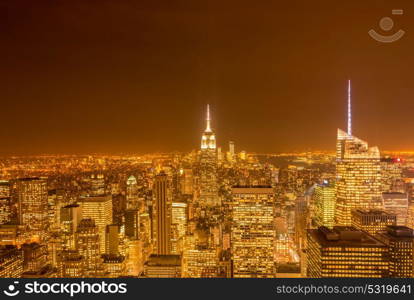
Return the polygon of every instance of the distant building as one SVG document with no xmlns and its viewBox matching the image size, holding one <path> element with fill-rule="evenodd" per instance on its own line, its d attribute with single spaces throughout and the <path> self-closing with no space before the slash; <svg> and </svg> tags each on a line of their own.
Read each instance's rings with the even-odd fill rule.
<svg viewBox="0 0 414 300">
<path fill-rule="evenodd" d="M 135 177 L 132 175 L 128 178 L 126 185 L 126 193 L 127 209 L 138 209 L 139 207 L 138 187 L 137 181 Z"/>
</svg>

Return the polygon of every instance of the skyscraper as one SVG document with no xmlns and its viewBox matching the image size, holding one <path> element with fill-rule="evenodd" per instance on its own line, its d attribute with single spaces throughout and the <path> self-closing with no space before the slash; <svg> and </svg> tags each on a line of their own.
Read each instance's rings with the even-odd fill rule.
<svg viewBox="0 0 414 300">
<path fill-rule="evenodd" d="M 337 224 L 343 226 L 351 226 L 351 211 L 359 208 L 364 209 L 378 209 L 382 208 L 381 191 L 381 180 L 380 153 L 378 147 L 368 147 L 368 143 L 352 135 L 351 118 L 351 90 L 349 81 L 348 92 L 348 133 L 338 129 L 337 142 L 336 164 L 337 190 L 336 219 Z"/>
<path fill-rule="evenodd" d="M 112 224 L 113 220 L 112 198 L 109 194 L 108 196 L 100 196 L 88 197 L 82 198 L 79 202 L 81 208 L 82 214 L 82 218 L 86 219 L 88 218 L 93 219 L 97 227 L 100 239 L 100 250 L 102 255 L 105 251 L 106 239 L 106 226 Z"/>
<path fill-rule="evenodd" d="M 95 224 L 94 220 L 90 219 L 82 219 L 80 222 L 76 232 L 76 240 L 75 238 L 76 246 L 76 250 L 78 250 L 80 255 L 84 257 L 85 261 L 85 265 L 86 271 L 89 276 L 96 276 L 98 271 L 101 260 L 100 253 L 100 237 L 98 233 L 98 228 Z"/>
<path fill-rule="evenodd" d="M 138 193 L 138 187 L 136 178 L 132 175 L 128 178 L 126 185 L 127 183 L 126 189 L 126 193 L 127 209 L 137 209 L 138 207 L 138 200 L 139 202 Z"/>
<path fill-rule="evenodd" d="M 274 253 L 275 233 L 275 222 L 274 199 L 273 189 L 269 186 L 264 186 L 242 187 L 238 186 L 232 188 L 233 202 L 232 216 L 233 222 L 231 236 L 231 250 L 233 257 L 233 267 L 234 277 L 271 278 L 275 275 Z"/>
<path fill-rule="evenodd" d="M 153 227 L 155 243 L 156 254 L 161 255 L 167 255 L 171 253 L 171 198 L 167 174 L 162 172 L 156 176 L 154 184 L 153 192 L 154 196 L 153 215 Z"/>
<path fill-rule="evenodd" d="M 207 107 L 206 128 L 202 136 L 201 143 L 201 149 L 199 163 L 200 163 L 199 174 L 200 179 L 199 186 L 199 201 L 201 205 L 206 206 L 215 206 L 220 205 L 220 201 L 218 195 L 217 170 L 217 164 L 216 141 L 215 134 L 211 128 L 211 122 L 209 106 L 208 104 Z"/>
<path fill-rule="evenodd" d="M 180 202 L 176 201 L 172 203 L 172 219 L 171 224 L 172 230 L 172 254 L 180 254 L 181 250 L 179 246 L 180 242 L 180 239 L 182 239 L 186 233 L 187 221 L 187 202 Z"/>
<path fill-rule="evenodd" d="M 47 185 L 46 181 L 40 178 L 23 178 L 18 180 L 17 184 L 17 188 L 19 207 L 19 216 L 20 224 L 25 226 L 28 231 L 32 232 L 35 237 L 42 239 L 46 232 L 48 225 L 48 219 L 47 210 L 48 200 Z"/>
<path fill-rule="evenodd" d="M 325 181 L 324 183 L 316 186 L 314 192 L 315 217 L 315 222 L 317 226 L 325 226 L 331 229 L 334 225 L 335 209 L 336 199 L 335 186 Z"/>
</svg>

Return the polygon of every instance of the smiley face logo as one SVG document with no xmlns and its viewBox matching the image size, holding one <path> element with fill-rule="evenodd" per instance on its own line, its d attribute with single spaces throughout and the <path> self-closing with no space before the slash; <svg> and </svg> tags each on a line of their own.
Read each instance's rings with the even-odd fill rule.
<svg viewBox="0 0 414 300">
<path fill-rule="evenodd" d="M 393 34 L 391 35 L 383 35 L 378 33 L 373 29 L 372 29 L 368 32 L 371 37 L 379 42 L 386 43 L 392 43 L 399 40 L 400 39 L 404 36 L 405 32 L 404 30 L 399 30 Z M 384 17 L 379 21 L 379 26 L 384 32 L 388 32 L 393 29 L 394 25 L 394 21 L 389 17 Z M 397 9 L 392 11 L 393 16 L 394 15 L 401 15 L 403 14 L 403 10 L 399 9 Z"/>
<path fill-rule="evenodd" d="M 16 281 L 14 281 L 14 284 L 10 284 L 8 287 L 8 289 L 3 291 L 5 295 L 12 297 L 13 297 L 19 294 L 20 292 L 20 291 L 16 289 L 16 285 L 20 282 Z"/>
</svg>

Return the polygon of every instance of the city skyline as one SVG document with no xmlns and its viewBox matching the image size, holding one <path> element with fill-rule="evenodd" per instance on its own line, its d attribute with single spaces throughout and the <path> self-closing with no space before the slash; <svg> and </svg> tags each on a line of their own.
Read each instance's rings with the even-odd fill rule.
<svg viewBox="0 0 414 300">
<path fill-rule="evenodd" d="M 413 150 L 414 145 L 409 137 L 414 123 L 409 113 L 414 93 L 411 74 L 413 41 L 408 33 L 414 22 L 408 15 L 413 4 L 406 1 L 385 2 L 370 1 L 336 4 L 323 0 L 299 5 L 263 3 L 254 8 L 240 1 L 197 3 L 183 1 L 173 4 L 108 0 L 100 4 L 92 4 L 77 0 L 69 3 L 36 3 L 22 0 L 2 2 L 0 9 L 4 15 L 0 29 L 2 72 L 0 78 L 4 84 L 0 94 L 2 101 L 0 138 L 3 143 L 0 155 L 48 154 L 139 153 L 186 151 L 197 148 L 196 140 L 203 126 L 202 117 L 205 104 L 211 103 L 219 145 L 233 139 L 238 146 L 250 152 L 266 153 L 299 150 L 329 150 L 335 147 L 332 141 L 336 129 L 345 125 L 345 81 L 352 77 L 354 100 L 354 127 L 360 136 L 383 149 L 394 150 Z M 389 15 L 392 9 L 401 7 L 408 13 L 394 18 L 395 26 L 408 32 L 398 43 L 384 45 L 373 40 L 367 33 L 372 28 L 377 29 L 380 17 Z"/>
</svg>

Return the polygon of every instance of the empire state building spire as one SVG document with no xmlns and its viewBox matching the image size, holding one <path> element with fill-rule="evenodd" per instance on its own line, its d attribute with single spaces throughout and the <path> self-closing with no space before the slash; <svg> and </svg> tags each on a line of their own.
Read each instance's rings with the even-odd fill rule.
<svg viewBox="0 0 414 300">
<path fill-rule="evenodd" d="M 351 102 L 351 80 L 348 80 L 348 123 L 347 132 L 349 136 L 352 136 L 352 119 Z"/>
<path fill-rule="evenodd" d="M 210 121 L 211 121 L 210 117 L 210 113 L 209 104 L 207 104 L 207 108 L 206 121 L 206 128 L 205 132 L 209 132 L 213 131 L 211 130 L 211 126 Z"/>
</svg>

